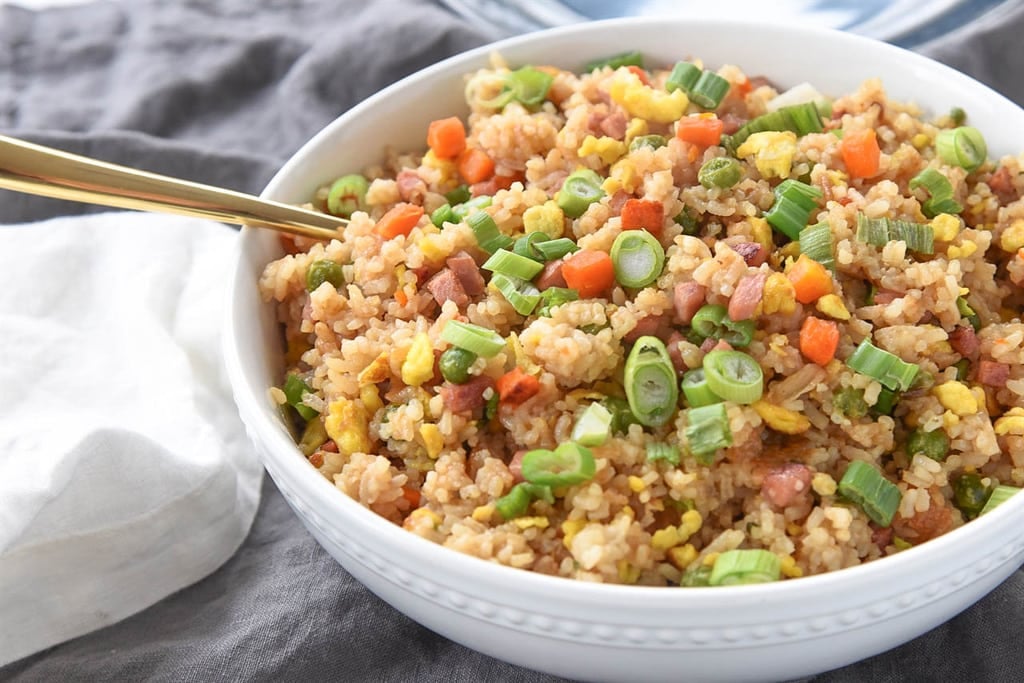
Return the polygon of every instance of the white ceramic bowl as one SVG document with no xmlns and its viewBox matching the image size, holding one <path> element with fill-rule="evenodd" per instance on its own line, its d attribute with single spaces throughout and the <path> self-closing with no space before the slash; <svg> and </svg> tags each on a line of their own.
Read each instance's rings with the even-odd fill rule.
<svg viewBox="0 0 1024 683">
<path fill-rule="evenodd" d="M 337 491 L 302 458 L 268 398 L 267 387 L 280 382 L 279 337 L 271 307 L 260 303 L 256 283 L 264 264 L 281 255 L 275 234 L 247 229 L 242 233 L 226 337 L 226 359 L 241 415 L 270 475 L 313 536 L 355 577 L 390 604 L 427 627 L 476 650 L 527 667 L 580 680 L 754 680 L 792 678 L 838 667 L 896 646 L 949 619 L 994 588 L 1024 562 L 1024 496 L 1018 496 L 985 517 L 919 547 L 879 561 L 825 575 L 767 585 L 690 589 L 599 585 L 540 575 L 490 563 L 440 547 L 394 526 Z M 400 149 L 421 149 L 428 120 L 467 111 L 462 99 L 463 74 L 487 64 L 489 51 L 498 49 L 512 64 L 549 63 L 576 69 L 590 59 L 640 48 L 652 65 L 697 55 L 710 66 L 735 63 L 751 75 L 764 74 L 785 87 L 807 80 L 830 95 L 852 91 L 866 78 L 881 76 L 892 99 L 916 101 L 934 114 L 962 105 L 987 138 L 992 156 L 1019 151 L 1024 111 L 972 79 L 913 53 L 842 33 L 735 22 L 637 19 L 572 26 L 516 38 L 454 57 L 402 80 L 350 110 L 307 143 L 272 180 L 263 196 L 291 203 L 304 203 L 321 183 L 381 160 L 386 142 Z"/>
</svg>

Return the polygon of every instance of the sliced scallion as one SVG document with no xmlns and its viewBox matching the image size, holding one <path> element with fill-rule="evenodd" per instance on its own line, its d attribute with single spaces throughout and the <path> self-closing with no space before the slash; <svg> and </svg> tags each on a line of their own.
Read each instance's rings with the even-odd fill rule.
<svg viewBox="0 0 1024 683">
<path fill-rule="evenodd" d="M 709 586 L 743 585 L 763 583 L 778 581 L 781 576 L 781 562 L 778 556 L 768 550 L 760 549 L 736 549 L 722 552 L 715 561 L 708 580 Z"/>
<path fill-rule="evenodd" d="M 528 316 L 532 314 L 541 299 L 540 292 L 529 280 L 496 272 L 491 278 L 491 282 L 520 315 Z"/>
<path fill-rule="evenodd" d="M 634 66 L 643 67 L 643 54 L 637 51 L 626 51 L 628 52 L 619 53 L 605 58 L 594 60 L 586 64 L 584 68 L 584 73 L 589 73 L 596 69 L 607 67 L 614 69 L 624 66 Z"/>
<path fill-rule="evenodd" d="M 817 201 L 823 196 L 820 189 L 793 179 L 786 179 L 777 186 L 774 192 L 776 200 L 770 210 L 764 214 L 765 220 L 777 230 L 794 240 L 799 239 L 800 232 L 806 227 L 812 213 L 817 206 Z"/>
<path fill-rule="evenodd" d="M 432 212 L 430 216 L 430 220 L 436 227 L 441 228 L 443 227 L 445 223 L 451 223 L 458 222 L 450 204 L 444 204 Z"/>
<path fill-rule="evenodd" d="M 934 168 L 926 168 L 909 181 L 909 187 L 912 191 L 921 187 L 928 193 L 929 197 L 922 205 L 922 212 L 930 219 L 942 213 L 957 214 L 961 212 L 963 207 L 953 199 L 953 190 L 952 185 L 947 177 Z"/>
<path fill-rule="evenodd" d="M 858 505 L 872 521 L 883 527 L 888 527 L 901 501 L 902 495 L 898 487 L 886 478 L 878 468 L 864 461 L 858 460 L 851 462 L 838 485 L 839 492 L 848 499 Z"/>
<path fill-rule="evenodd" d="M 646 462 L 665 461 L 674 466 L 679 465 L 680 459 L 680 453 L 679 448 L 675 445 L 662 442 L 651 442 L 646 445 Z"/>
<path fill-rule="evenodd" d="M 980 514 L 984 515 L 1003 503 L 1022 489 L 1018 487 L 1007 485 L 997 485 L 989 495 L 987 500 Z"/>
<path fill-rule="evenodd" d="M 728 80 L 709 70 L 704 70 L 688 93 L 691 101 L 706 109 L 716 109 L 728 92 L 731 85 Z"/>
<path fill-rule="evenodd" d="M 552 237 L 541 231 L 535 231 L 516 239 L 513 249 L 513 252 L 521 256 L 541 263 L 547 260 L 543 255 L 535 246 L 541 242 L 550 241 Z"/>
<path fill-rule="evenodd" d="M 492 205 L 493 198 L 488 195 L 480 195 L 457 204 L 453 204 L 452 209 L 455 216 L 460 222 L 468 216 Z"/>
<path fill-rule="evenodd" d="M 588 448 L 573 442 L 566 442 L 559 445 L 555 450 L 539 449 L 529 451 L 522 457 L 521 470 L 523 478 L 530 483 L 556 487 L 576 485 L 587 481 L 593 477 L 596 469 L 595 461 L 592 453 Z"/>
<path fill-rule="evenodd" d="M 538 488 L 526 482 L 517 484 L 505 495 L 495 501 L 494 508 L 505 521 L 525 515 L 532 501 L 535 497 L 535 492 L 539 492 Z"/>
<path fill-rule="evenodd" d="M 833 253 L 833 242 L 831 228 L 827 222 L 823 222 L 816 225 L 808 227 L 800 232 L 799 236 L 800 252 L 820 263 L 831 271 L 835 271 L 836 266 Z"/>
<path fill-rule="evenodd" d="M 545 100 L 554 78 L 549 74 L 529 66 L 525 66 L 508 74 L 505 85 L 513 94 L 514 99 L 527 106 L 536 106 Z"/>
<path fill-rule="evenodd" d="M 976 332 L 980 330 L 981 326 L 980 318 L 964 296 L 957 297 L 956 303 L 958 311 L 971 325 Z"/>
<path fill-rule="evenodd" d="M 486 358 L 493 357 L 506 348 L 506 341 L 496 331 L 473 324 L 453 320 L 449 320 L 442 329 L 441 338 L 452 345 L 472 352 L 479 356 Z"/>
<path fill-rule="evenodd" d="M 691 330 L 702 339 L 712 338 L 723 340 L 735 347 L 746 347 L 752 340 L 757 324 L 752 320 L 732 321 L 728 316 L 726 307 L 716 304 L 706 304 L 700 308 L 691 320 Z"/>
<path fill-rule="evenodd" d="M 611 428 L 613 434 L 623 434 L 627 433 L 630 425 L 638 424 L 639 422 L 633 413 L 627 400 L 617 396 L 610 396 L 600 401 L 612 415 Z"/>
<path fill-rule="evenodd" d="M 684 432 L 689 452 L 695 456 L 699 463 L 706 465 L 712 464 L 714 456 L 718 449 L 730 446 L 733 442 L 733 436 L 729 423 L 727 410 L 724 403 L 717 403 L 699 407 L 691 408 L 687 411 L 687 426 Z"/>
<path fill-rule="evenodd" d="M 876 416 L 887 415 L 891 415 L 896 404 L 899 398 L 899 392 L 891 389 L 883 385 L 874 405 L 870 408 L 870 412 Z"/>
<path fill-rule="evenodd" d="M 526 280 L 530 280 L 542 271 L 543 265 L 539 262 L 505 249 L 497 249 L 480 268 L 495 273 Z"/>
<path fill-rule="evenodd" d="M 654 336 L 641 336 L 635 343 L 626 361 L 624 371 L 624 385 L 631 413 L 645 426 L 659 427 L 667 423 L 675 411 L 678 398 L 678 391 L 675 370 L 664 343 Z"/>
<path fill-rule="evenodd" d="M 664 249 L 655 237 L 645 230 L 628 230 L 619 234 L 613 243 L 610 253 L 614 268 L 616 280 L 625 287 L 640 288 L 647 286 L 659 277 L 664 266 L 665 256 Z"/>
<path fill-rule="evenodd" d="M 966 518 L 971 519 L 978 516 L 986 504 L 990 493 L 981 476 L 976 472 L 965 472 L 953 481 L 953 497 L 954 505 L 963 513 Z"/>
<path fill-rule="evenodd" d="M 540 292 L 540 298 L 539 307 L 536 312 L 538 316 L 546 317 L 551 315 L 551 309 L 555 307 L 571 301 L 575 301 L 579 299 L 578 291 L 573 289 L 558 287 L 550 287 Z"/>
<path fill-rule="evenodd" d="M 602 179 L 595 171 L 588 169 L 583 169 L 570 174 L 565 180 L 557 196 L 557 203 L 564 213 L 572 218 L 579 218 L 591 204 L 600 200 L 605 194 L 601 187 Z"/>
<path fill-rule="evenodd" d="M 458 186 L 444 195 L 447 202 L 452 206 L 464 203 L 470 200 L 472 197 L 471 191 L 468 185 L 463 184 Z"/>
<path fill-rule="evenodd" d="M 741 165 L 736 159 L 726 156 L 711 158 L 702 164 L 698 172 L 698 179 L 701 185 L 708 189 L 715 188 L 727 189 L 739 182 L 743 174 Z"/>
<path fill-rule="evenodd" d="M 858 346 L 854 352 L 847 360 L 847 365 L 854 370 L 873 378 L 892 391 L 906 391 L 912 384 L 918 373 L 918 366 L 903 361 L 895 355 L 873 345 L 869 340 L 865 339 Z"/>
<path fill-rule="evenodd" d="M 544 261 L 549 261 L 557 259 L 579 250 L 579 248 L 573 240 L 569 238 L 559 238 L 551 240 L 543 241 L 533 243 L 532 248 L 542 257 Z"/>
<path fill-rule="evenodd" d="M 571 435 L 572 440 L 584 446 L 594 447 L 603 445 L 610 435 L 612 418 L 612 414 L 601 403 L 591 403 L 582 413 L 573 428 Z"/>
<path fill-rule="evenodd" d="M 629 146 L 629 151 L 632 152 L 644 147 L 652 149 L 657 149 L 665 146 L 667 142 L 664 136 L 653 134 L 649 135 L 645 135 L 634 137 Z"/>
<path fill-rule="evenodd" d="M 491 216 L 483 211 L 478 211 L 467 216 L 465 220 L 473 232 L 480 248 L 489 254 L 493 254 L 500 250 L 514 246 L 514 240 L 510 237 L 501 233 L 497 225 Z"/>
<path fill-rule="evenodd" d="M 702 365 L 708 385 L 715 394 L 725 400 L 743 404 L 751 404 L 760 399 L 763 394 L 763 371 L 755 359 L 743 352 L 727 350 L 713 350 L 705 355 Z"/>
<path fill-rule="evenodd" d="M 761 115 L 745 124 L 731 136 L 722 136 L 722 143 L 733 156 L 737 148 L 753 133 L 768 131 L 792 131 L 801 136 L 811 133 L 818 133 L 823 131 L 823 123 L 817 107 L 812 101 L 783 107 L 774 111 Z"/>
<path fill-rule="evenodd" d="M 892 241 L 905 241 L 908 249 L 923 254 L 934 254 L 934 232 L 932 226 L 884 217 L 876 218 L 869 218 L 861 213 L 857 213 L 858 224 L 856 236 L 858 240 L 879 247 L 883 247 Z"/>
<path fill-rule="evenodd" d="M 983 134 L 977 129 L 970 126 L 958 126 L 960 127 L 940 131 L 935 139 L 936 151 L 939 157 L 944 163 L 961 167 L 970 172 L 979 167 L 987 159 L 987 147 Z"/>
<path fill-rule="evenodd" d="M 320 413 L 311 407 L 304 404 L 303 399 L 304 395 L 313 393 L 311 388 L 301 378 L 298 374 L 292 373 L 287 376 L 283 389 L 288 404 L 294 408 L 304 420 L 310 420 Z"/>
<path fill-rule="evenodd" d="M 685 373 L 681 382 L 681 388 L 685 397 L 689 407 L 699 407 L 716 403 L 721 402 L 721 398 L 713 392 L 707 382 L 703 368 L 695 368 Z"/>
<path fill-rule="evenodd" d="M 665 83 L 665 89 L 669 92 L 679 89 L 681 89 L 688 93 L 696 84 L 702 73 L 702 69 L 694 64 L 681 61 L 675 64 Z"/>
</svg>

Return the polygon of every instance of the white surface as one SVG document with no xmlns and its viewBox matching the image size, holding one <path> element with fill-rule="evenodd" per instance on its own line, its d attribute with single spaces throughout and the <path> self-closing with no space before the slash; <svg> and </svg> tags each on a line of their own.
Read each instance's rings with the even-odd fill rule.
<svg viewBox="0 0 1024 683">
<path fill-rule="evenodd" d="M 1004 580 L 1024 559 L 1024 497 L 1015 497 L 982 519 L 921 546 L 876 562 L 830 574 L 773 584 L 718 588 L 684 589 L 597 585 L 524 572 L 456 553 L 401 530 L 341 494 L 301 457 L 267 398 L 265 388 L 277 381 L 278 336 L 271 308 L 260 302 L 255 283 L 264 263 L 280 254 L 276 239 L 244 230 L 226 337 L 226 361 L 241 414 L 280 490 L 318 541 L 356 577 L 392 605 L 429 627 L 470 647 L 514 663 L 576 679 L 613 680 L 784 680 L 841 666 L 898 645 L 952 617 Z M 673 63 L 683 49 L 713 67 L 729 61 L 787 87 L 806 80 L 832 95 L 854 89 L 863 79 L 881 75 L 892 97 L 919 102 L 933 112 L 944 112 L 957 103 L 972 102 L 972 123 L 984 132 L 993 155 L 1018 151 L 1024 112 L 994 92 L 960 74 L 917 55 L 848 34 L 735 22 L 678 22 L 644 19 L 568 27 L 484 47 L 430 68 L 387 89 L 348 112 L 301 149 L 268 186 L 264 196 L 287 202 L 304 202 L 318 185 L 338 175 L 380 160 L 386 143 L 398 149 L 422 147 L 422 132 L 430 119 L 461 112 L 462 74 L 485 65 L 489 51 L 497 49 L 512 63 L 551 63 L 574 69 L 589 59 L 642 46 L 652 62 Z M 800 51 L 779 50 L 778 45 L 800 45 Z"/>
<path fill-rule="evenodd" d="M 228 559 L 245 537 L 255 513 L 262 470 L 249 445 L 231 399 L 219 352 L 228 259 L 238 236 L 233 230 L 211 222 L 142 214 L 112 213 L 0 228 L 0 268 L 5 281 L 0 296 L 0 568 L 0 665 L 122 618 L 203 577 Z"/>
</svg>

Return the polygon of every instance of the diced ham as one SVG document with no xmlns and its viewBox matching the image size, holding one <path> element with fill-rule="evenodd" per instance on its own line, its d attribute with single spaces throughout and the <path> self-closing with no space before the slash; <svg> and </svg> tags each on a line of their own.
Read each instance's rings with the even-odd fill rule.
<svg viewBox="0 0 1024 683">
<path fill-rule="evenodd" d="M 729 112 L 724 114 L 721 118 L 723 125 L 723 135 L 732 135 L 741 127 L 746 123 L 746 119 L 742 118 L 731 112 Z"/>
<path fill-rule="evenodd" d="M 676 283 L 673 293 L 673 302 L 676 321 L 683 325 L 689 325 L 695 314 L 704 304 L 707 291 L 703 285 L 693 281 Z"/>
<path fill-rule="evenodd" d="M 872 531 L 871 540 L 879 549 L 883 550 L 891 543 L 893 532 L 892 527 L 877 527 L 872 524 Z"/>
<path fill-rule="evenodd" d="M 609 200 L 609 208 L 611 209 L 612 215 L 620 215 L 625 204 L 630 198 L 629 194 L 622 190 L 617 190 Z"/>
<path fill-rule="evenodd" d="M 1010 365 L 985 359 L 978 362 L 977 381 L 982 384 L 988 386 L 998 388 L 1004 387 L 1010 375 Z"/>
<path fill-rule="evenodd" d="M 514 482 L 517 483 L 524 481 L 522 474 L 522 461 L 524 456 L 527 451 L 525 450 L 517 450 L 508 464 L 508 469 L 514 478 Z"/>
<path fill-rule="evenodd" d="M 587 128 L 591 133 L 597 134 L 601 132 L 600 127 L 603 119 L 608 115 L 600 111 L 592 111 L 588 117 L 587 122 Z"/>
<path fill-rule="evenodd" d="M 425 197 L 427 190 L 427 184 L 419 176 L 416 172 L 408 169 L 404 169 L 395 176 L 399 194 L 403 201 L 419 205 L 421 205 Z"/>
<path fill-rule="evenodd" d="M 465 293 L 471 297 L 479 296 L 485 291 L 486 283 L 475 260 L 468 252 L 460 251 L 446 260 L 446 264 L 459 280 Z"/>
<path fill-rule="evenodd" d="M 339 452 L 338 446 L 334 440 L 330 439 L 320 446 L 319 450 L 335 453 Z"/>
<path fill-rule="evenodd" d="M 742 257 L 748 266 L 757 267 L 766 262 L 768 254 L 767 249 L 761 244 L 757 242 L 740 242 L 732 245 L 733 250 Z"/>
<path fill-rule="evenodd" d="M 418 267 L 409 269 L 416 278 L 417 284 L 425 282 L 430 274 L 431 270 L 431 266 L 423 265 Z"/>
<path fill-rule="evenodd" d="M 450 268 L 444 268 L 426 282 L 425 287 L 433 296 L 439 305 L 443 305 L 447 301 L 453 301 L 460 309 L 469 303 L 469 298 L 458 277 Z"/>
<path fill-rule="evenodd" d="M 627 343 L 633 343 L 642 336 L 651 336 L 662 337 L 668 325 L 668 320 L 666 315 L 649 315 L 638 319 L 635 327 L 623 336 L 623 341 Z"/>
<path fill-rule="evenodd" d="M 997 196 L 1002 204 L 1007 204 L 1019 199 L 1019 194 L 1013 183 L 1013 179 L 1007 166 L 1000 165 L 998 169 L 994 172 L 988 181 L 988 185 Z"/>
<path fill-rule="evenodd" d="M 765 474 L 762 482 L 761 493 L 766 500 L 777 508 L 786 508 L 809 494 L 813 471 L 805 464 L 789 462 L 774 467 Z"/>
<path fill-rule="evenodd" d="M 889 290 L 879 290 L 874 294 L 873 301 L 875 305 L 886 305 L 893 302 L 896 298 L 901 298 L 905 295 L 903 293 Z"/>
<path fill-rule="evenodd" d="M 617 111 L 603 118 L 599 125 L 600 130 L 607 136 L 621 141 L 625 136 L 627 125 L 627 120 L 625 116 L 622 112 Z"/>
<path fill-rule="evenodd" d="M 682 353 L 679 347 L 679 342 L 684 341 L 685 337 L 678 331 L 673 331 L 669 337 L 666 343 L 668 354 L 677 373 L 681 374 L 685 372 L 689 369 L 686 365 L 683 358 Z"/>
<path fill-rule="evenodd" d="M 980 347 L 980 343 L 973 328 L 969 326 L 959 326 L 949 333 L 949 342 L 952 348 L 963 357 L 968 358 L 974 358 L 977 354 Z"/>
<path fill-rule="evenodd" d="M 922 543 L 945 533 L 951 529 L 953 524 L 953 517 L 952 510 L 945 504 L 941 496 L 932 494 L 929 509 L 922 512 L 917 512 L 908 519 L 897 516 L 893 523 L 894 534 L 914 544 Z"/>
<path fill-rule="evenodd" d="M 751 90 L 755 90 L 758 88 L 765 86 L 769 86 L 777 90 L 779 90 L 768 77 L 761 75 L 748 77 L 749 83 Z"/>
<path fill-rule="evenodd" d="M 728 313 L 730 320 L 735 321 L 747 320 L 753 316 L 763 297 L 764 288 L 767 277 L 766 273 L 760 271 L 750 275 L 744 276 L 737 285 L 728 305 Z"/>
<path fill-rule="evenodd" d="M 489 376 L 475 376 L 463 384 L 446 383 L 440 387 L 440 393 L 444 406 L 456 413 L 473 411 L 483 407 L 487 403 L 483 393 L 489 388 L 494 388 L 494 382 Z"/>
<path fill-rule="evenodd" d="M 700 346 L 701 351 L 707 353 L 714 350 L 733 350 L 732 345 L 725 341 L 717 339 L 713 337 L 708 337 Z"/>
<path fill-rule="evenodd" d="M 538 289 L 542 291 L 552 287 L 559 287 L 566 288 L 567 284 L 562 273 L 563 259 L 557 259 L 552 261 L 547 262 L 535 282 Z"/>
</svg>

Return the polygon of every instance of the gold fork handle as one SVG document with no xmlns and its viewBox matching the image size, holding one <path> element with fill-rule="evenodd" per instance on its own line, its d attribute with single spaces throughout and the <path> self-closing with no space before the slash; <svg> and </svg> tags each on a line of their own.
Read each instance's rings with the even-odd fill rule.
<svg viewBox="0 0 1024 683">
<path fill-rule="evenodd" d="M 347 221 L 333 216 L 255 197 L 251 195 L 160 175 L 100 161 L 0 135 L 0 188 L 61 199 L 91 203 L 120 208 L 171 213 L 241 225 L 271 229 L 295 235 L 324 240 L 340 237 L 338 229 Z"/>
</svg>

